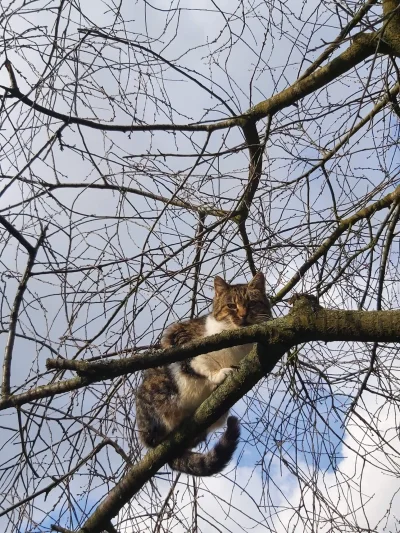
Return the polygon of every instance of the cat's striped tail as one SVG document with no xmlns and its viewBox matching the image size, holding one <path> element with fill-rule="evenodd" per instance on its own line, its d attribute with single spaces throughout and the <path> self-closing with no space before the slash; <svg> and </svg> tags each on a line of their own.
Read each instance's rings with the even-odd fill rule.
<svg viewBox="0 0 400 533">
<path fill-rule="evenodd" d="M 237 446 L 240 435 L 240 424 L 236 417 L 230 416 L 227 420 L 227 427 L 223 435 L 213 449 L 203 454 L 187 450 L 179 457 L 170 461 L 169 466 L 173 469 L 178 471 L 196 476 L 210 476 L 221 472 L 230 461 Z"/>
</svg>

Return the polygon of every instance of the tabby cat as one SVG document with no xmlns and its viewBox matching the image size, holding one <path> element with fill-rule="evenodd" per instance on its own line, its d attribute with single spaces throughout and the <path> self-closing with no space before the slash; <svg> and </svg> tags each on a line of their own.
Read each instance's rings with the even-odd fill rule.
<svg viewBox="0 0 400 533">
<path fill-rule="evenodd" d="M 141 439 L 146 446 L 151 448 L 156 446 L 186 418 L 190 416 L 251 350 L 253 344 L 246 344 L 216 351 L 160 367 L 146 370 L 142 384 L 138 387 L 136 410 L 138 427 Z M 196 339 L 269 320 L 271 316 L 270 304 L 265 292 L 265 277 L 259 271 L 248 284 L 229 284 L 217 276 L 214 281 L 215 294 L 212 313 L 198 318 L 173 324 L 166 329 L 161 342 L 163 348 L 182 345 Z M 230 416 L 227 421 L 227 429 L 215 447 L 208 452 L 203 454 L 186 450 L 184 454 L 168 463 L 172 468 L 181 472 L 198 476 L 209 476 L 220 472 L 229 462 L 236 448 L 240 434 L 240 426 L 236 417 Z M 206 438 L 208 432 L 224 424 L 227 414 L 225 414 L 203 434 L 197 437 L 192 444 L 192 448 Z"/>
</svg>

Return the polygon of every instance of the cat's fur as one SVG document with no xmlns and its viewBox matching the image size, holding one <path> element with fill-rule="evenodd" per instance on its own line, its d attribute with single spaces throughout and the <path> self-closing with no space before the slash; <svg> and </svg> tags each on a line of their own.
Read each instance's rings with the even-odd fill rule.
<svg viewBox="0 0 400 533">
<path fill-rule="evenodd" d="M 190 416 L 251 350 L 252 343 L 225 349 L 190 358 L 183 361 L 145 371 L 143 381 L 138 390 L 136 410 L 140 437 L 146 446 L 155 447 L 186 418 Z M 217 275 L 214 282 L 215 294 L 212 313 L 195 319 L 173 324 L 166 329 L 161 342 L 163 348 L 185 344 L 193 340 L 237 328 L 265 321 L 271 318 L 270 304 L 265 293 L 265 281 L 262 273 L 257 273 L 248 284 L 230 285 Z M 215 447 L 209 452 L 202 454 L 186 450 L 183 455 L 169 463 L 173 469 L 186 473 L 199 476 L 208 476 L 220 472 L 230 460 L 236 448 L 240 433 L 239 421 L 234 416 L 227 419 L 227 429 Z M 226 419 L 226 413 L 203 434 L 197 437 L 192 444 L 192 448 L 206 438 L 209 431 L 222 425 Z"/>
</svg>

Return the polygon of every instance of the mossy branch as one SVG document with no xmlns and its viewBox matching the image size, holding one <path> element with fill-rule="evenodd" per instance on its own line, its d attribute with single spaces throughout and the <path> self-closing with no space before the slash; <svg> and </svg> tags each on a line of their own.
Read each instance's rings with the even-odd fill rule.
<svg viewBox="0 0 400 533">
<path fill-rule="evenodd" d="M 400 58 L 400 0 L 383 0 L 383 7 L 384 20 L 383 31 L 383 41 L 388 45 L 390 49 L 388 52 Z"/>
<path fill-rule="evenodd" d="M 284 317 L 244 328 L 229 331 L 196 340 L 183 346 L 175 347 L 164 350 L 151 350 L 120 360 L 88 362 L 83 360 L 47 359 L 46 363 L 47 369 L 68 370 L 75 371 L 81 376 L 94 381 L 109 379 L 137 371 L 155 367 L 179 361 L 202 354 L 221 349 L 253 342 L 259 342 L 268 345 L 269 349 L 276 344 L 287 343 L 291 345 L 318 340 L 326 342 L 334 341 L 395 342 L 400 342 L 400 311 L 361 311 L 331 310 L 320 308 L 310 314 L 305 307 L 300 310 L 297 302 L 291 313 Z"/>
<path fill-rule="evenodd" d="M 93 383 L 117 377 L 141 370 L 167 364 L 219 349 L 254 342 L 260 342 L 268 346 L 268 354 L 277 345 L 284 343 L 293 346 L 302 342 L 319 341 L 400 342 L 400 311 L 352 311 L 319 309 L 311 314 L 303 309 L 300 314 L 295 307 L 289 315 L 262 324 L 223 333 L 198 340 L 181 347 L 172 348 L 165 350 L 151 350 L 123 359 L 104 362 L 89 362 L 82 360 L 48 359 L 46 363 L 48 369 L 71 370 L 79 374 L 74 378 L 34 388 L 18 395 L 11 395 L 0 402 L 0 410 L 20 405 L 85 387 Z"/>
</svg>

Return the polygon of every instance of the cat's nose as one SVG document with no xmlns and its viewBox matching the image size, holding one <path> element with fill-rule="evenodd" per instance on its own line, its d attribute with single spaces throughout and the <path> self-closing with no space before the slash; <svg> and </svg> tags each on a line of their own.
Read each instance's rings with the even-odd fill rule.
<svg viewBox="0 0 400 533">
<path fill-rule="evenodd" d="M 237 314 L 241 325 L 243 326 L 247 324 L 247 310 L 245 309 L 238 309 Z"/>
</svg>

